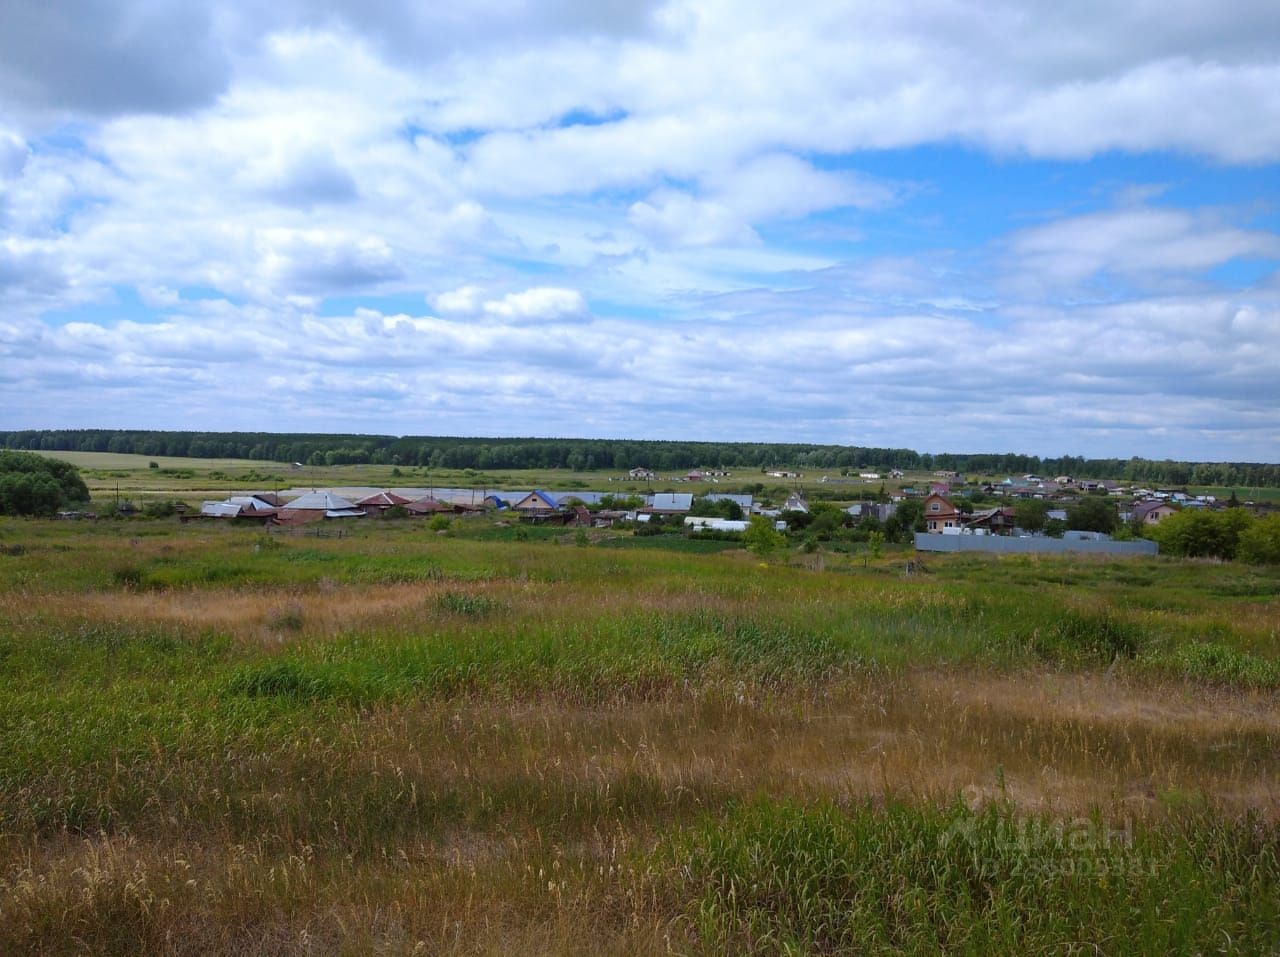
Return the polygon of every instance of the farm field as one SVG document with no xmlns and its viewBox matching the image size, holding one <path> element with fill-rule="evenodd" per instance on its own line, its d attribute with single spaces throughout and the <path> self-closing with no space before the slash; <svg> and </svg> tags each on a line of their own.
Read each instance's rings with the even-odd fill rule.
<svg viewBox="0 0 1280 957">
<path fill-rule="evenodd" d="M 556 953 L 1275 953 L 1280 937 L 1280 569 L 1161 559 L 933 557 L 907 576 L 905 551 L 878 557 L 784 552 L 765 562 L 735 546 L 704 554 L 666 543 L 460 521 L 443 534 L 406 520 L 268 535 L 256 528 L 141 520 L 86 523 L 1 520 L 0 553 L 0 953 Z"/>
</svg>

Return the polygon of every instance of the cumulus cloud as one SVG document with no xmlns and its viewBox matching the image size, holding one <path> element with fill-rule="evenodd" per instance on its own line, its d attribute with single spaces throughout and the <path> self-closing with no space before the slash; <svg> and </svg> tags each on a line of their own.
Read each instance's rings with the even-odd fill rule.
<svg viewBox="0 0 1280 957">
<path fill-rule="evenodd" d="M 360 409 L 398 421 L 427 394 L 430 408 L 451 409 L 450 427 L 481 432 L 495 402 L 503 407 L 508 432 L 534 426 L 515 411 L 537 395 L 541 429 L 576 433 L 584 408 L 623 434 L 652 434 L 654 409 L 673 416 L 686 435 L 706 434 L 705 402 L 692 402 L 690 390 L 744 411 L 736 427 L 779 440 L 814 432 L 839 440 L 893 445 L 895 435 L 928 433 L 945 403 L 947 436 L 930 447 L 1004 448 L 1005 441 L 1046 453 L 1047 434 L 1086 437 L 1097 454 L 1126 454 L 1144 429 L 1172 429 L 1149 453 L 1173 452 L 1188 436 L 1255 459 L 1280 436 L 1274 420 L 1256 411 L 1279 401 L 1271 358 L 1280 347 L 1280 302 L 1244 306 L 1234 297 L 1198 295 L 1103 306 L 1028 311 L 995 332 L 976 317 L 904 311 L 869 314 L 843 311 L 834 296 L 824 312 L 739 312 L 732 324 L 658 326 L 644 320 L 602 319 L 583 325 L 548 319 L 533 340 L 526 336 L 529 311 L 545 316 L 547 302 L 573 303 L 570 291 L 539 289 L 489 299 L 458 290 L 436 302 L 459 310 L 446 316 L 387 314 L 367 309 L 343 318 L 224 304 L 159 323 L 70 323 L 54 329 L 0 324 L 0 349 L 10 382 L 0 388 L 7 398 L 54 374 L 66 389 L 87 388 L 127 394 L 143 377 L 151 389 L 173 388 L 171 403 L 210 403 L 222 392 L 228 412 L 261 400 L 264 381 L 272 399 L 301 388 L 308 402 L 343 411 L 346 388 L 361 397 Z M 72 391 L 51 396 L 53 408 L 67 415 L 75 402 Z"/>
<path fill-rule="evenodd" d="M 1187 210 L 1138 206 L 1062 219 L 1017 233 L 1009 242 L 1021 275 L 1033 277 L 1035 282 L 1075 284 L 1103 273 L 1141 280 L 1180 275 L 1191 276 L 1237 258 L 1280 259 L 1280 237 L 1271 231 L 1243 229 Z"/>
<path fill-rule="evenodd" d="M 509 323 L 575 320 L 588 317 L 588 308 L 585 299 L 578 290 L 553 287 L 536 287 L 506 294 L 499 298 L 486 298 L 482 290 L 474 286 L 464 286 L 433 297 L 432 302 L 436 309 L 446 316 L 457 317 L 485 317 Z"/>
<path fill-rule="evenodd" d="M 256 244 L 260 257 L 260 274 L 265 282 L 283 294 L 294 291 L 306 294 L 355 288 L 365 288 L 400 277 L 402 272 L 389 245 L 381 237 L 355 235 L 333 230 L 268 229 L 258 233 Z"/>
<path fill-rule="evenodd" d="M 175 425 L 235 412 L 217 397 L 240 394 L 254 423 L 264 381 L 285 427 L 310 422 L 317 405 L 343 409 L 357 428 L 379 414 L 413 432 L 411 410 L 450 416 L 452 431 L 493 431 L 493 406 L 517 429 L 631 435 L 658 421 L 672 435 L 760 436 L 927 445 L 945 408 L 947 447 L 1043 449 L 1046 434 L 1069 436 L 1090 451 L 1274 455 L 1276 427 L 1257 411 L 1280 405 L 1266 367 L 1279 346 L 1280 245 L 1266 187 L 1280 157 L 1280 8 L 1251 1 L 1079 5 L 1019 0 L 849 0 L 788 5 L 701 0 L 653 2 L 484 0 L 477 5 L 301 0 L 198 8 L 139 2 L 13 0 L 0 10 L 0 425 L 85 424 L 86 400 L 111 423 L 145 425 L 131 409 L 172 410 Z M 1178 164 L 1163 195 L 1143 185 L 1162 177 L 1123 163 L 1151 152 Z M 935 167 L 960 154 L 975 183 L 949 182 Z"/>
</svg>

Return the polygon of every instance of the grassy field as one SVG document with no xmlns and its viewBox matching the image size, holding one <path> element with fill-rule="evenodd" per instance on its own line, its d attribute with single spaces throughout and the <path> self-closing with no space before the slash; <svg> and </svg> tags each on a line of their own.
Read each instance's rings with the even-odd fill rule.
<svg viewBox="0 0 1280 957">
<path fill-rule="evenodd" d="M 1280 938 L 1280 571 L 1201 562 L 941 556 L 908 577 L 901 551 L 879 559 L 791 552 L 764 563 L 738 547 L 696 554 L 665 538 L 582 541 L 569 532 L 461 522 L 443 534 L 406 520 L 270 536 L 258 529 L 148 521 L 69 523 L 6 520 L 0 532 L 0 953 L 586 953 L 1275 953 Z"/>
</svg>

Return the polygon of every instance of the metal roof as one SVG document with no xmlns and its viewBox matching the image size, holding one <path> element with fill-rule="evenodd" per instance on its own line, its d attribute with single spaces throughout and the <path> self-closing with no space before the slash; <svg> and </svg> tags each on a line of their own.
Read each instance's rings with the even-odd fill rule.
<svg viewBox="0 0 1280 957">
<path fill-rule="evenodd" d="M 359 511 L 353 503 L 329 491 L 315 491 L 303 495 L 285 505 L 283 510 L 309 510 L 331 512 L 337 511 L 348 512 L 354 512 Z"/>
<path fill-rule="evenodd" d="M 388 491 L 383 491 L 362 499 L 356 503 L 359 506 L 380 506 L 387 507 L 402 506 L 407 504 L 412 500 Z"/>
<path fill-rule="evenodd" d="M 692 507 L 693 493 L 655 493 L 650 502 L 650 507 L 656 510 L 679 511 L 687 511 Z"/>
<path fill-rule="evenodd" d="M 517 506 L 523 502 L 531 498 L 539 500 L 551 509 L 556 509 L 560 506 L 557 500 L 551 493 L 541 490 L 534 490 L 527 495 L 517 503 Z"/>
<path fill-rule="evenodd" d="M 745 510 L 749 510 L 753 503 L 753 496 L 749 494 L 708 493 L 702 496 L 705 500 L 710 502 L 723 501 L 731 501 L 737 504 Z"/>
</svg>

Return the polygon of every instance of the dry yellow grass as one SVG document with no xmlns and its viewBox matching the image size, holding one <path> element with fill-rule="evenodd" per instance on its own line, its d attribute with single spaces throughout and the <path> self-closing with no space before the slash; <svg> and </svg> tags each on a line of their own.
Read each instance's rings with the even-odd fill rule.
<svg viewBox="0 0 1280 957">
<path fill-rule="evenodd" d="M 1011 675 L 924 671 L 882 681 L 851 682 L 783 698 L 726 688 L 585 708 L 556 700 L 409 702 L 357 714 L 332 736 L 285 741 L 255 764 L 242 754 L 228 789 L 256 807 L 263 833 L 256 838 L 202 814 L 180 820 L 162 806 L 122 834 L 8 843 L 0 919 L 29 925 L 38 940 L 42 922 L 57 921 L 72 946 L 79 939 L 101 947 L 106 926 L 128 927 L 155 951 L 178 953 L 661 953 L 667 948 L 670 919 L 631 894 L 623 869 L 630 850 L 644 847 L 661 821 L 760 793 L 804 798 L 1010 801 L 1023 810 L 1069 818 L 1097 811 L 1113 822 L 1176 813 L 1189 798 L 1231 815 L 1248 809 L 1275 820 L 1280 792 L 1280 706 L 1273 697 L 1038 672 Z M 476 809 L 498 806 L 497 826 L 460 822 L 410 833 L 353 857 L 349 852 L 352 808 L 328 807 L 318 798 L 333 781 L 347 781 L 352 801 L 390 784 L 398 795 L 383 811 L 453 792 Z"/>
<path fill-rule="evenodd" d="M 948 565 L 909 579 L 832 557 L 823 570 L 759 565 L 748 555 L 678 557 L 534 543 L 495 545 L 398 533 L 384 539 L 267 543 L 258 532 L 217 529 L 132 538 L 99 532 L 76 539 L 56 526 L 24 554 L 6 556 L 0 664 L 9 676 L 0 728 L 13 734 L 0 802 L 0 951 L 131 953 L 662 953 L 690 937 L 630 869 L 704 812 L 718 817 L 762 795 L 811 807 L 829 800 L 854 808 L 996 803 L 1061 822 L 1095 814 L 1113 826 L 1136 820 L 1171 829 L 1201 812 L 1209 830 L 1246 814 L 1280 824 L 1280 701 L 1270 684 L 1155 668 L 1201 637 L 1272 654 L 1275 600 L 1249 582 L 1215 579 L 1215 590 L 1117 589 L 1109 564 Z M 1059 615 L 1082 629 L 1130 628 L 1153 658 L 1055 657 L 1035 647 Z M 1040 582 L 1041 573 L 1067 580 L 1074 569 L 1099 586 Z M 422 581 L 392 581 L 401 566 L 422 574 Z M 143 574 L 126 580 L 112 574 L 122 564 Z"/>
</svg>

